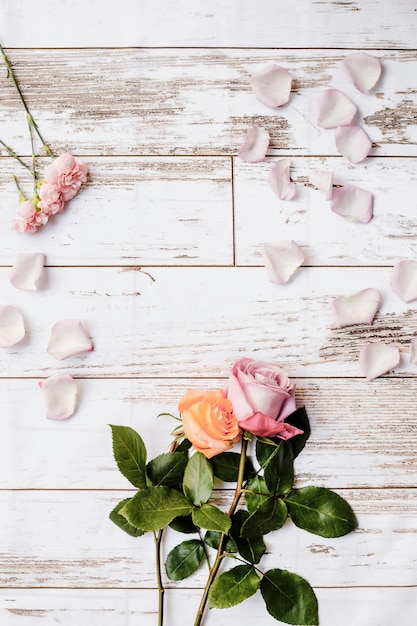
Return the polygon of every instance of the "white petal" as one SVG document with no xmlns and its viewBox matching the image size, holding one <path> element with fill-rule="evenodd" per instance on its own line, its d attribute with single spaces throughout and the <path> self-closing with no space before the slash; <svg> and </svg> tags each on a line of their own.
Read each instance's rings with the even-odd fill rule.
<svg viewBox="0 0 417 626">
<path fill-rule="evenodd" d="M 294 197 L 296 192 L 295 183 L 291 181 L 289 172 L 291 163 L 291 159 L 282 159 L 272 165 L 268 178 L 268 182 L 275 194 L 282 200 L 290 200 Z"/>
<path fill-rule="evenodd" d="M 417 261 L 411 260 L 404 260 L 397 263 L 392 269 L 390 277 L 390 282 L 392 289 L 404 302 L 408 303 L 417 299 Z"/>
<path fill-rule="evenodd" d="M 413 336 L 411 340 L 410 349 L 410 363 L 415 364 L 417 364 L 417 336 Z"/>
<path fill-rule="evenodd" d="M 287 282 L 304 260 L 304 255 L 300 247 L 292 240 L 272 243 L 263 243 L 259 244 L 260 250 L 264 260 L 266 270 L 270 281 L 277 284 L 282 284 Z"/>
<path fill-rule="evenodd" d="M 364 160 L 368 155 L 372 147 L 372 143 L 365 131 L 358 124 L 350 124 L 352 125 L 338 127 L 335 131 L 335 141 L 337 149 L 342 155 L 353 163 L 358 163 Z"/>
<path fill-rule="evenodd" d="M 12 268 L 9 277 L 10 282 L 18 289 L 33 291 L 37 290 L 41 279 L 44 268 L 45 255 L 42 253 L 22 253 L 17 254 Z"/>
<path fill-rule="evenodd" d="M 63 420 L 68 418 L 74 414 L 77 395 L 77 385 L 75 380 L 69 374 L 56 374 L 38 383 L 44 394 L 47 410 L 47 419 L 58 420 Z"/>
<path fill-rule="evenodd" d="M 381 65 L 378 59 L 364 52 L 359 52 L 348 55 L 341 63 L 341 67 L 347 78 L 358 90 L 364 93 L 369 91 L 375 86 L 379 79 L 381 74 Z"/>
<path fill-rule="evenodd" d="M 348 185 L 334 188 L 330 206 L 332 211 L 354 222 L 365 223 L 369 222 L 372 218 L 373 214 L 373 194 L 367 190 L 351 185 Z"/>
<path fill-rule="evenodd" d="M 359 360 L 359 365 L 363 373 L 368 380 L 372 380 L 386 373 L 400 364 L 400 353 L 397 347 L 380 343 L 369 343 L 361 349 Z"/>
<path fill-rule="evenodd" d="M 322 92 L 318 98 L 317 103 L 318 116 L 317 117 L 317 124 L 321 127 L 327 129 L 334 128 L 351 124 L 357 112 L 357 108 L 344 93 L 336 89 L 327 89 Z"/>
<path fill-rule="evenodd" d="M 348 326 L 358 324 L 371 324 L 381 303 L 381 294 L 377 289 L 367 288 L 356 293 L 346 296 L 341 296 L 335 299 L 332 304 L 333 313 L 338 327 Z"/>
<path fill-rule="evenodd" d="M 310 172 L 309 178 L 309 182 L 316 188 L 324 192 L 325 192 L 325 199 L 329 201 L 332 197 L 333 191 L 333 172 L 316 170 Z"/>
<path fill-rule="evenodd" d="M 25 337 L 25 329 L 23 317 L 19 310 L 13 306 L 5 305 L 0 305 L 0 347 L 9 347 L 18 343 Z"/>
<path fill-rule="evenodd" d="M 258 100 L 267 106 L 272 107 L 282 106 L 288 102 L 290 95 L 292 80 L 291 74 L 285 69 L 275 64 L 270 64 L 251 76 L 251 82 L 254 93 Z"/>
<path fill-rule="evenodd" d="M 258 125 L 254 125 L 247 133 L 244 139 L 244 141 L 238 153 L 238 155 L 243 161 L 251 163 L 259 162 L 264 160 L 270 141 L 270 137 L 268 132 Z"/>
<path fill-rule="evenodd" d="M 49 354 L 59 360 L 61 360 L 87 352 L 92 351 L 94 347 L 92 342 L 81 322 L 77 320 L 68 319 L 59 321 L 53 326 L 47 350 Z"/>
</svg>

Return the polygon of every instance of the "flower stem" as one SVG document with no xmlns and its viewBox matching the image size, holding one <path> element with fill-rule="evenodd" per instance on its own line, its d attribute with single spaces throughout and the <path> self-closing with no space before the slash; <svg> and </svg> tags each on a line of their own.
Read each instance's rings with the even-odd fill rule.
<svg viewBox="0 0 417 626">
<path fill-rule="evenodd" d="M 161 545 L 164 529 L 161 529 L 158 533 L 154 533 L 155 548 L 156 558 L 156 573 L 158 588 L 158 626 L 163 626 L 164 608 L 164 596 L 165 590 L 163 586 L 162 580 L 161 569 Z"/>
<path fill-rule="evenodd" d="M 20 203 L 22 203 L 28 200 L 28 199 L 26 195 L 20 185 L 15 175 L 12 175 L 14 181 L 19 193 L 19 199 Z"/>
<path fill-rule="evenodd" d="M 0 143 L 8 154 L 14 158 L 24 167 L 33 175 L 32 170 L 15 152 L 0 139 Z"/>
</svg>

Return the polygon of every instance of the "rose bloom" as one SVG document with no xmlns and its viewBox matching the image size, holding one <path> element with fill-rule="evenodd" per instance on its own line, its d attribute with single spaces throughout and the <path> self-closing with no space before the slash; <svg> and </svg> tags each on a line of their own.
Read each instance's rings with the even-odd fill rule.
<svg viewBox="0 0 417 626">
<path fill-rule="evenodd" d="M 56 186 L 62 194 L 63 201 L 67 201 L 73 198 L 78 192 L 82 183 L 87 180 L 88 167 L 82 162 L 76 159 L 71 155 L 66 153 L 61 155 L 57 158 L 46 168 L 44 177 L 46 182 Z"/>
<path fill-rule="evenodd" d="M 57 186 L 49 183 L 44 183 L 40 188 L 39 193 L 40 201 L 38 202 L 38 206 L 42 211 L 44 213 L 48 215 L 54 215 L 63 211 L 64 209 L 64 200 L 60 191 Z"/>
<path fill-rule="evenodd" d="M 41 210 L 37 212 L 31 201 L 25 201 L 18 207 L 17 213 L 20 217 L 20 219 L 16 219 L 12 221 L 12 229 L 22 233 L 33 233 L 37 231 L 40 226 L 45 225 L 48 221 L 49 216 Z"/>
<path fill-rule="evenodd" d="M 202 452 L 208 459 L 231 448 L 233 444 L 239 441 L 241 436 L 241 431 L 233 412 L 232 404 L 225 396 L 222 389 L 210 391 L 188 390 L 179 402 L 178 409 L 182 415 L 183 431 L 196 450 Z"/>
<path fill-rule="evenodd" d="M 232 366 L 226 389 L 226 396 L 231 401 L 235 415 L 241 428 L 256 436 L 277 437 L 286 440 L 304 432 L 299 429 L 286 423 L 285 419 L 296 410 L 295 397 L 295 384 L 291 382 L 285 371 L 277 366 L 248 358 L 242 358 Z"/>
</svg>

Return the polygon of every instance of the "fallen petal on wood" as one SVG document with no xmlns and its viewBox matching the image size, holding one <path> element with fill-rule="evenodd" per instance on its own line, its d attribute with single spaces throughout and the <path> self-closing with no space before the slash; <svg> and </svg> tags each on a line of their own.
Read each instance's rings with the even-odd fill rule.
<svg viewBox="0 0 417 626">
<path fill-rule="evenodd" d="M 326 200 L 331 200 L 333 193 L 333 172 L 317 170 L 310 171 L 309 182 L 316 188 L 324 192 Z"/>
<path fill-rule="evenodd" d="M 367 223 L 373 218 L 373 194 L 367 190 L 351 185 L 339 187 L 334 187 L 330 206 L 332 211 L 339 215 L 348 219 L 353 222 L 363 223 Z"/>
<path fill-rule="evenodd" d="M 260 249 L 268 276 L 270 281 L 277 284 L 282 284 L 288 282 L 296 270 L 304 262 L 304 255 L 300 247 L 292 240 L 270 243 L 263 243 L 259 244 Z"/>
<path fill-rule="evenodd" d="M 364 93 L 368 92 L 375 86 L 379 79 L 381 74 L 381 62 L 375 57 L 363 52 L 349 54 L 341 63 L 341 68 L 349 81 L 360 91 Z"/>
<path fill-rule="evenodd" d="M 357 112 L 357 108 L 345 94 L 337 89 L 327 89 L 320 94 L 317 100 L 317 124 L 324 129 L 330 129 L 351 124 Z"/>
<path fill-rule="evenodd" d="M 268 183 L 276 195 L 282 200 L 290 200 L 295 196 L 296 190 L 295 183 L 290 180 L 290 173 L 291 159 L 282 159 L 274 163 L 268 175 Z"/>
<path fill-rule="evenodd" d="M 370 381 L 386 373 L 400 364 L 400 353 L 397 347 L 380 343 L 369 343 L 361 349 L 359 360 L 359 365 L 363 373 L 369 381 Z"/>
<path fill-rule="evenodd" d="M 10 282 L 18 289 L 33 291 L 37 290 L 44 270 L 45 255 L 42 253 L 20 253 L 16 255 L 14 263 L 9 276 Z"/>
<path fill-rule="evenodd" d="M 244 139 L 244 141 L 238 153 L 240 159 L 246 162 L 253 163 L 263 161 L 264 159 L 269 145 L 270 139 L 269 133 L 265 129 L 255 124 L 247 133 Z"/>
<path fill-rule="evenodd" d="M 77 320 L 67 319 L 58 322 L 52 327 L 51 335 L 47 349 L 47 352 L 56 359 L 61 360 L 87 352 L 94 350 L 93 341 L 91 340 L 81 322 Z"/>
<path fill-rule="evenodd" d="M 359 324 L 372 324 L 374 318 L 381 304 L 381 294 L 377 289 L 371 288 L 366 288 L 356 293 L 345 296 L 340 296 L 333 301 L 332 308 L 337 327 L 341 327 Z"/>
<path fill-rule="evenodd" d="M 410 302 L 417 299 L 417 261 L 411 260 L 402 260 L 393 267 L 390 277 L 390 282 L 392 290 L 406 303 Z"/>
<path fill-rule="evenodd" d="M 251 76 L 251 80 L 252 88 L 257 99 L 265 105 L 273 108 L 281 106 L 287 103 L 289 99 L 291 90 L 292 78 L 291 74 L 284 68 L 275 64 L 270 64 Z"/>
<path fill-rule="evenodd" d="M 20 342 L 25 337 L 25 327 L 23 317 L 18 309 L 9 305 L 0 305 L 0 347 L 10 347 Z"/>
<path fill-rule="evenodd" d="M 52 420 L 63 420 L 72 416 L 75 410 L 76 400 L 78 391 L 76 382 L 69 374 L 55 374 L 43 381 L 39 382 L 39 385 L 44 394 L 47 412 L 46 417 Z"/>
<path fill-rule="evenodd" d="M 335 141 L 338 152 L 352 163 L 358 163 L 364 160 L 368 155 L 372 147 L 372 143 L 368 136 L 361 126 L 354 124 L 347 125 L 336 128 L 335 133 Z"/>
</svg>

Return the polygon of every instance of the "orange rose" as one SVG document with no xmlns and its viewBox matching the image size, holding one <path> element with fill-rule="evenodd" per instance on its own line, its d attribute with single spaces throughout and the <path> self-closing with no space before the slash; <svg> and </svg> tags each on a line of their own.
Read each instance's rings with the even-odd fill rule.
<svg viewBox="0 0 417 626">
<path fill-rule="evenodd" d="M 223 390 L 204 391 L 188 389 L 179 403 L 178 409 L 182 415 L 182 422 L 185 435 L 191 442 L 196 450 L 202 452 L 208 459 L 231 448 L 233 443 L 240 441 L 241 431 L 233 412 L 232 404 L 224 395 Z"/>
</svg>

